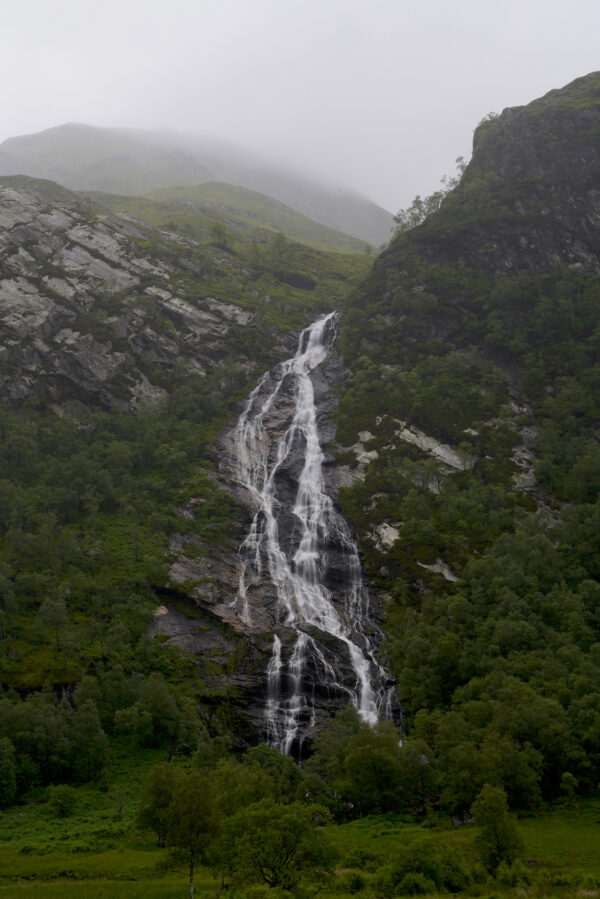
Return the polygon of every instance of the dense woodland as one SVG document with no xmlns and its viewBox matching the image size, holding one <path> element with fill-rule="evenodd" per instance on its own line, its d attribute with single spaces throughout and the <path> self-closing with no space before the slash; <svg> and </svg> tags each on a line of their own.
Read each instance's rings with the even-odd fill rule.
<svg viewBox="0 0 600 899">
<path fill-rule="evenodd" d="M 499 147 L 516 154 L 501 116 L 480 125 L 480 153 L 424 221 L 399 214 L 403 228 L 372 266 L 367 254 L 339 256 L 270 234 L 147 204 L 147 219 L 197 240 L 205 293 L 226 295 L 235 281 L 238 303 L 257 312 L 253 324 L 231 349 L 232 366 L 197 379 L 176 370 L 153 372 L 169 392 L 168 403 L 132 413 L 102 410 L 71 399 L 58 416 L 43 396 L 0 412 L 0 805 L 0 837 L 9 849 L 9 877 L 19 877 L 24 856 L 33 878 L 53 853 L 63 853 L 53 873 L 92 876 L 64 857 L 141 848 L 161 859 L 157 879 L 183 869 L 206 890 L 256 896 L 310 895 L 317 888 L 389 899 L 398 895 L 438 894 L 553 895 L 598 895 L 600 873 L 592 854 L 559 867 L 545 822 L 559 821 L 558 842 L 586 844 L 578 828 L 596 821 L 600 775 L 600 448 L 600 278 L 593 266 L 536 262 L 499 269 L 490 264 L 492 232 L 498 254 L 510 252 L 513 192 L 528 203 L 528 179 L 506 186 L 488 163 Z M 342 311 L 339 346 L 347 372 L 336 415 L 338 463 L 354 471 L 357 434 L 368 430 L 367 450 L 377 450 L 363 476 L 339 492 L 339 503 L 358 538 L 368 577 L 385 600 L 385 638 L 380 655 L 396 679 L 403 720 L 367 727 L 351 706 L 334 716 L 310 747 L 302 767 L 240 731 L 234 696 L 214 687 L 225 670 L 211 659 L 200 660 L 157 639 L 152 624 L 156 605 L 168 600 L 193 618 L 194 606 L 183 589 L 166 594 L 169 534 L 187 529 L 209 546 L 221 546 L 230 536 L 236 505 L 215 480 L 214 441 L 259 373 L 274 362 L 265 333 L 283 335 L 334 305 Z M 521 116 L 570 115 L 598 104 L 597 80 Z M 456 450 L 465 464 L 454 470 L 397 435 L 404 422 Z M 145 213 L 136 199 L 94 198 L 100 206 Z M 372 538 L 377 525 L 393 522 L 399 538 L 385 547 Z M 185 523 L 176 509 L 192 497 L 201 498 L 201 513 Z M 252 358 L 254 367 L 234 366 L 236 351 Z M 233 260 L 226 284 L 217 256 Z M 485 253 L 473 250 L 485 230 Z M 440 559 L 453 577 L 432 568 Z M 89 326 L 103 327 L 101 309 Z"/>
</svg>

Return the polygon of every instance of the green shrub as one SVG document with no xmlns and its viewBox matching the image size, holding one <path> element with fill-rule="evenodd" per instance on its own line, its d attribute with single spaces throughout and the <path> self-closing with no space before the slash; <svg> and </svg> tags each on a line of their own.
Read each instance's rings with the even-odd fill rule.
<svg viewBox="0 0 600 899">
<path fill-rule="evenodd" d="M 376 872 L 379 861 L 374 854 L 361 848 L 355 848 L 344 858 L 344 866 L 348 868 L 352 868 L 372 872 Z"/>
<path fill-rule="evenodd" d="M 416 874 L 434 884 L 435 889 L 457 892 L 467 888 L 471 885 L 472 879 L 468 868 L 456 854 L 444 845 L 433 851 L 429 842 L 413 845 L 410 850 L 405 850 L 397 860 L 392 867 L 392 875 L 395 885 L 401 884 L 408 874 Z"/>
<path fill-rule="evenodd" d="M 505 886 L 514 887 L 524 884 L 528 885 L 531 880 L 529 872 L 521 860 L 517 859 L 510 866 L 505 861 L 499 865 L 496 874 L 497 880 Z"/>
<path fill-rule="evenodd" d="M 337 880 L 336 885 L 336 891 L 344 894 L 348 893 L 353 894 L 361 892 L 366 888 L 367 882 L 364 876 L 358 871 L 353 870 L 344 872 Z"/>
<path fill-rule="evenodd" d="M 293 894 L 280 888 L 271 887 L 261 884 L 254 884 L 243 889 L 237 890 L 235 892 L 236 899 L 293 899 Z"/>
<path fill-rule="evenodd" d="M 77 801 L 77 793 L 73 788 L 65 784 L 62 784 L 48 789 L 48 807 L 51 813 L 58 817 L 67 817 L 73 814 Z"/>
<path fill-rule="evenodd" d="M 462 892 L 470 887 L 474 879 L 471 872 L 466 864 L 448 849 L 442 856 L 442 871 L 443 885 L 445 889 L 452 893 Z"/>
<path fill-rule="evenodd" d="M 436 891 L 436 885 L 433 881 L 421 874 L 417 873 L 408 873 L 403 878 L 399 885 L 398 890 L 399 895 L 406 896 L 421 895 L 425 895 Z"/>
<path fill-rule="evenodd" d="M 393 875 L 391 865 L 387 865 L 379 869 L 376 874 L 373 881 L 373 890 L 377 899 L 393 899 L 396 893 L 396 881 Z"/>
</svg>

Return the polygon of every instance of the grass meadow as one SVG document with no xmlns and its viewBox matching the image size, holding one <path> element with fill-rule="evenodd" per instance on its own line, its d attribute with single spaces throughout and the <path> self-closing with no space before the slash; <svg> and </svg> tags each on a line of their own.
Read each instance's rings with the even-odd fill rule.
<svg viewBox="0 0 600 899">
<path fill-rule="evenodd" d="M 134 830 L 132 804 L 119 808 L 114 796 L 81 787 L 76 812 L 66 819 L 51 818 L 43 802 L 4 812 L 0 818 L 0 895 L 5 899 L 122 899 L 173 899 L 189 895 L 186 871 L 173 866 L 167 850 L 157 848 L 152 835 Z M 596 802 L 569 809 L 547 810 L 535 817 L 521 819 L 518 824 L 525 842 L 525 864 L 530 882 L 512 885 L 488 879 L 454 895 L 498 899 L 502 897 L 552 899 L 600 897 L 600 803 Z M 329 883 L 305 885 L 299 895 L 304 899 L 317 895 L 393 899 L 383 894 L 378 872 L 401 852 L 419 846 L 431 847 L 432 854 L 443 845 L 472 865 L 477 861 L 474 826 L 454 827 L 447 821 L 431 820 L 428 827 L 407 822 L 391 814 L 332 826 L 327 830 L 337 857 L 335 875 Z M 209 871 L 198 868 L 195 889 L 197 896 L 217 896 L 218 884 Z M 251 889 L 253 899 L 263 895 L 263 890 Z"/>
</svg>

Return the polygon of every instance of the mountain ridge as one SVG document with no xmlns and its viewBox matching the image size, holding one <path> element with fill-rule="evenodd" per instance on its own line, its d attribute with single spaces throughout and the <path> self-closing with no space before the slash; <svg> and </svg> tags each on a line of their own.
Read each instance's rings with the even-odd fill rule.
<svg viewBox="0 0 600 899">
<path fill-rule="evenodd" d="M 345 190 L 332 190 L 303 175 L 277 167 L 255 155 L 227 143 L 162 132 L 148 132 L 106 128 L 71 123 L 33 134 L 9 138 L 0 145 L 0 174 L 22 174 L 54 180 L 74 189 L 102 191 L 112 193 L 137 194 L 168 186 L 191 186 L 204 181 L 217 180 L 259 191 L 296 209 L 313 220 L 377 246 L 388 240 L 393 222 L 391 214 L 357 193 Z"/>
<path fill-rule="evenodd" d="M 488 269 L 492 266 L 499 271 L 534 270 L 562 263 L 600 272 L 600 244 L 598 226 L 600 219 L 600 128 L 598 124 L 598 104 L 600 100 L 600 73 L 589 73 L 560 90 L 555 90 L 528 105 L 508 109 L 482 122 L 474 132 L 472 157 L 456 189 L 447 195 L 439 210 L 417 228 L 395 238 L 382 256 L 383 261 L 407 251 L 425 254 L 441 263 L 462 260 L 473 268 Z"/>
</svg>

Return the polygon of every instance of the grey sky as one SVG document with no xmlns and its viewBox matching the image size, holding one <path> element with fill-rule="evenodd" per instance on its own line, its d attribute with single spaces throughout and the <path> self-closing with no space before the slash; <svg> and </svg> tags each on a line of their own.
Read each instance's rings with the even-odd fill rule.
<svg viewBox="0 0 600 899">
<path fill-rule="evenodd" d="M 365 194 L 393 212 L 417 194 L 435 191 L 442 174 L 453 174 L 455 157 L 470 154 L 473 127 L 487 112 L 525 103 L 600 66 L 600 3 L 596 0 L 319 0 L 41 0 L 0 0 L 1 22 L 0 82 L 3 86 L 0 139 L 73 121 L 106 126 L 165 127 L 230 139 Z"/>
</svg>

